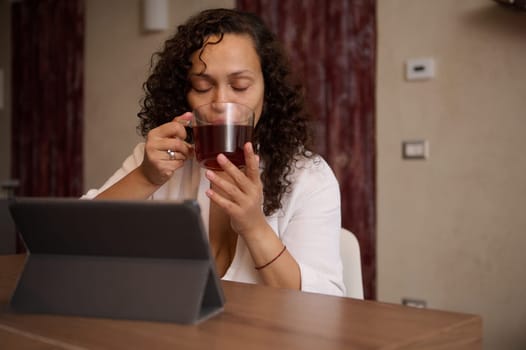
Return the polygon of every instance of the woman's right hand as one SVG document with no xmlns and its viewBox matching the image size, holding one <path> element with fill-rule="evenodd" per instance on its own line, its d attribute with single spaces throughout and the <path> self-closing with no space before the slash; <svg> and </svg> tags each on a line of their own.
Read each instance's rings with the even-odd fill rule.
<svg viewBox="0 0 526 350">
<path fill-rule="evenodd" d="M 181 167 L 186 159 L 193 157 L 193 147 L 184 141 L 187 136 L 185 126 L 189 124 L 192 117 L 191 112 L 187 112 L 152 130 L 146 136 L 144 159 L 140 166 L 141 170 L 148 181 L 154 185 L 160 186 L 170 179 L 174 172 Z M 173 151 L 174 156 L 171 160 L 168 150 Z"/>
</svg>

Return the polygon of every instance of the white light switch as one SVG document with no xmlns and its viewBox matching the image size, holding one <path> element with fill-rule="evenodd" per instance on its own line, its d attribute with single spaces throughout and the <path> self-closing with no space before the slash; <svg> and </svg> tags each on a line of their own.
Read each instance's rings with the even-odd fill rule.
<svg viewBox="0 0 526 350">
<path fill-rule="evenodd" d="M 433 58 L 418 58 L 416 59 L 410 59 L 406 61 L 406 77 L 407 81 L 416 80 L 432 79 L 435 75 L 435 66 Z"/>
<path fill-rule="evenodd" d="M 404 159 L 427 159 L 428 155 L 428 142 L 425 140 L 415 140 L 413 141 L 403 141 L 402 146 L 402 155 Z"/>
</svg>

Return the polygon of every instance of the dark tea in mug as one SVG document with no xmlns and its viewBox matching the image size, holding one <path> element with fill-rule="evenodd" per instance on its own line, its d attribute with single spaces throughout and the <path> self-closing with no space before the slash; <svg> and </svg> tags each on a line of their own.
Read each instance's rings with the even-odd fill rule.
<svg viewBox="0 0 526 350">
<path fill-rule="evenodd" d="M 243 167 L 245 163 L 243 147 L 245 143 L 252 140 L 253 127 L 250 125 L 206 125 L 194 127 L 193 129 L 195 140 L 195 154 L 197 159 L 203 167 L 215 170 L 221 170 L 221 167 L 217 163 L 216 158 L 218 154 L 223 153 L 232 163 L 238 167 Z"/>
<path fill-rule="evenodd" d="M 254 112 L 248 107 L 241 104 L 229 102 L 216 102 L 198 107 L 194 111 L 194 117 L 192 125 L 196 160 L 204 167 L 213 170 L 222 170 L 216 160 L 217 155 L 221 153 L 225 155 L 232 163 L 238 167 L 243 167 L 245 163 L 243 147 L 248 142 L 252 141 L 254 122 Z"/>
</svg>

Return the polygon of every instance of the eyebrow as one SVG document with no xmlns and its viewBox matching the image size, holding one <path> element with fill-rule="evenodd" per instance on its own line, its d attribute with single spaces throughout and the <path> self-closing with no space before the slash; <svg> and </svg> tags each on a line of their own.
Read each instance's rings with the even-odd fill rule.
<svg viewBox="0 0 526 350">
<path fill-rule="evenodd" d="M 229 74 L 228 73 L 228 77 L 235 77 L 246 74 L 248 73 L 251 77 L 250 77 L 251 79 L 254 74 L 255 73 L 250 70 L 242 70 L 240 71 L 233 72 Z M 189 76 L 189 78 L 195 77 L 204 78 L 210 80 L 214 79 L 213 78 L 212 76 L 206 73 L 190 73 Z"/>
</svg>

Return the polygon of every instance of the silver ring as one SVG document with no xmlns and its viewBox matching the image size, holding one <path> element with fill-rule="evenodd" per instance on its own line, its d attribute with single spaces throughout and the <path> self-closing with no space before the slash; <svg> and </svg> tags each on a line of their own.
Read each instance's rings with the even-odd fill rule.
<svg viewBox="0 0 526 350">
<path fill-rule="evenodd" d="M 170 161 L 171 160 L 176 160 L 176 152 L 170 149 L 169 148 L 166 152 L 168 153 Z"/>
</svg>

